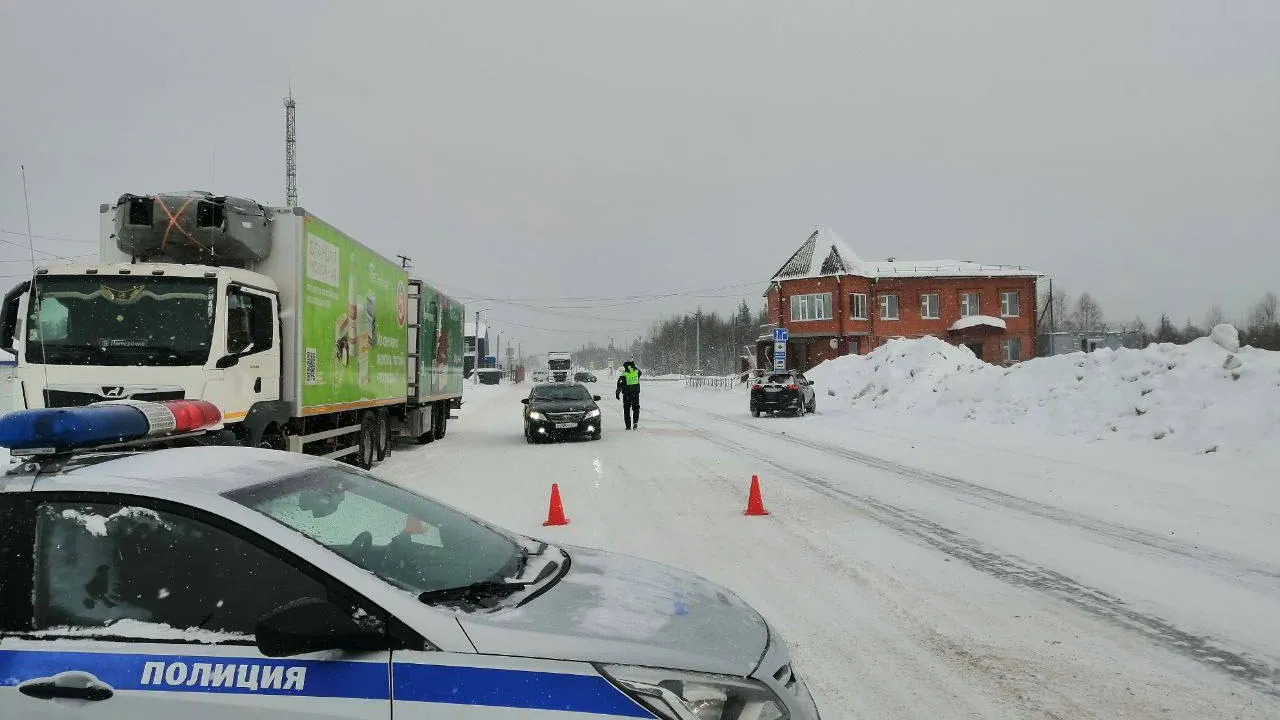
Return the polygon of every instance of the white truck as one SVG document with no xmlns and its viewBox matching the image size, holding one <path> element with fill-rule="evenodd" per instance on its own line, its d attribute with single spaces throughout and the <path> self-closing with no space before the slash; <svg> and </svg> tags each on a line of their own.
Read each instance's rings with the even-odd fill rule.
<svg viewBox="0 0 1280 720">
<path fill-rule="evenodd" d="M 159 195 L 128 195 L 100 207 L 100 262 L 43 267 L 5 296 L 0 322 L 0 346 L 17 356 L 10 403 L 13 408 L 68 407 L 110 400 L 206 399 L 219 407 L 225 424 L 201 440 L 214 444 L 243 444 L 341 458 L 366 468 L 385 457 L 398 434 L 424 443 L 445 436 L 450 406 L 462 396 L 462 306 L 408 275 L 404 270 L 301 208 L 268 208 L 250 200 L 191 192 Z"/>
<path fill-rule="evenodd" d="M 572 362 L 572 355 L 568 352 L 554 351 L 548 353 L 548 369 L 552 382 L 566 382 L 571 378 Z"/>
</svg>

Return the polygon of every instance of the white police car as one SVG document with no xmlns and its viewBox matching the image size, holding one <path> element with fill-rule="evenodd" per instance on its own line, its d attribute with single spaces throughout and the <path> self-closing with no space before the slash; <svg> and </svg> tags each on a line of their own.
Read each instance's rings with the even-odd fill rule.
<svg viewBox="0 0 1280 720">
<path fill-rule="evenodd" d="M 20 411 L 0 419 L 0 445 L 31 457 L 0 478 L 0 718 L 222 719 L 227 717 L 429 719 L 658 717 L 676 720 L 805 720 L 819 715 L 805 686 L 792 670 L 786 645 L 758 614 L 734 595 L 695 576 L 634 558 L 549 544 L 513 534 L 347 466 L 308 456 L 240 448 L 192 447 L 138 452 L 102 443 L 171 436 L 221 421 L 208 404 L 178 401 L 167 403 L 116 403 L 79 408 Z"/>
</svg>

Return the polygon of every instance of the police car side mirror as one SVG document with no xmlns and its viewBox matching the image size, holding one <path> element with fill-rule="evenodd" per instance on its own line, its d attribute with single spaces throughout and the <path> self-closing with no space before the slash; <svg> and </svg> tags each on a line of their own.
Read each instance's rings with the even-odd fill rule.
<svg viewBox="0 0 1280 720">
<path fill-rule="evenodd" d="M 255 637 L 259 652 L 268 657 L 284 657 L 327 650 L 372 651 L 389 649 L 390 645 L 384 632 L 362 627 L 349 615 L 330 602 L 315 598 L 304 598 L 282 606 L 260 621 L 255 629 Z"/>
</svg>

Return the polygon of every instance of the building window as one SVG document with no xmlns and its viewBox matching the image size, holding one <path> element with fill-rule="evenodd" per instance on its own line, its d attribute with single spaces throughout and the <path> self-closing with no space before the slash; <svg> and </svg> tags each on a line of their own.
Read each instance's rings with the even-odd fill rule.
<svg viewBox="0 0 1280 720">
<path fill-rule="evenodd" d="M 867 320 L 867 295 L 863 293 L 852 293 L 850 296 L 850 315 L 851 319 L 860 320 Z"/>
<path fill-rule="evenodd" d="M 1007 291 L 1001 293 L 1001 313 L 1003 317 L 1016 317 L 1020 315 L 1020 300 L 1018 291 Z"/>
<path fill-rule="evenodd" d="M 940 295 L 935 293 L 921 295 L 921 319 L 940 319 Z"/>
<path fill-rule="evenodd" d="M 884 294 L 879 296 L 880 312 L 880 319 L 885 320 L 899 320 L 899 311 L 898 296 L 895 294 Z"/>
<path fill-rule="evenodd" d="M 1022 359 L 1021 354 L 1021 338 L 1006 338 L 1001 341 L 1004 362 L 1016 362 Z"/>
<path fill-rule="evenodd" d="M 980 293 L 972 292 L 970 293 L 962 293 L 960 296 L 960 313 L 961 317 L 968 317 L 980 314 Z"/>
<path fill-rule="evenodd" d="M 832 319 L 832 293 L 819 293 L 815 294 L 797 295 L 791 296 L 791 321 L 799 321 L 828 320 Z"/>
</svg>

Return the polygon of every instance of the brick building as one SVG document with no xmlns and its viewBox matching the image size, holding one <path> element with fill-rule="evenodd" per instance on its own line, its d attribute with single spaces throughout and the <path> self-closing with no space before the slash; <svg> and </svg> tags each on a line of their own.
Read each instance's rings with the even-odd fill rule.
<svg viewBox="0 0 1280 720">
<path fill-rule="evenodd" d="M 860 259 L 831 229 L 824 228 L 815 231 L 774 275 L 765 296 L 769 321 L 789 331 L 788 359 L 791 366 L 805 371 L 825 360 L 846 354 L 866 354 L 891 338 L 934 336 L 953 344 L 968 346 L 978 357 L 994 363 L 1013 363 L 1036 355 L 1036 281 L 1040 274 L 1022 267 L 946 260 L 919 262 L 888 261 L 871 263 Z M 761 368 L 771 365 L 772 339 L 767 332 L 756 345 Z"/>
</svg>

